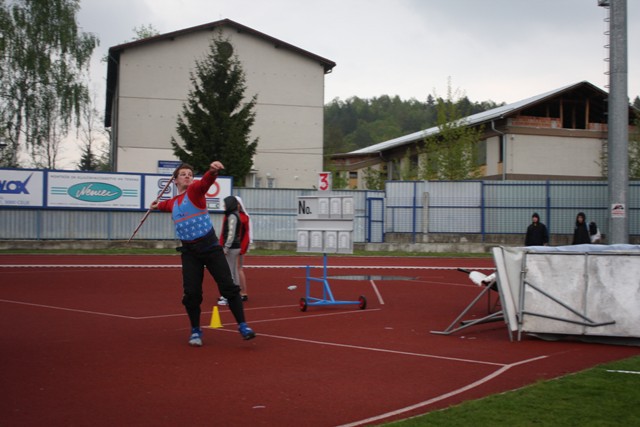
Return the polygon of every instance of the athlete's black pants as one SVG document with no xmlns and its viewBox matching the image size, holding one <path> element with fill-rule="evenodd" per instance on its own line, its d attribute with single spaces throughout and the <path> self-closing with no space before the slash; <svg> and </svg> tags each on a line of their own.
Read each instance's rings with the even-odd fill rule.
<svg viewBox="0 0 640 427">
<path fill-rule="evenodd" d="M 228 300 L 228 305 L 237 323 L 245 322 L 242 300 L 240 294 L 240 288 L 233 281 L 230 269 L 223 252 L 223 248 L 219 245 L 202 251 L 195 250 L 186 245 L 179 249 L 182 254 L 183 294 L 182 302 L 186 309 L 192 327 L 200 327 L 201 304 L 203 299 L 203 291 L 202 287 L 204 276 L 204 269 L 207 269 L 217 284 L 220 294 Z"/>
</svg>

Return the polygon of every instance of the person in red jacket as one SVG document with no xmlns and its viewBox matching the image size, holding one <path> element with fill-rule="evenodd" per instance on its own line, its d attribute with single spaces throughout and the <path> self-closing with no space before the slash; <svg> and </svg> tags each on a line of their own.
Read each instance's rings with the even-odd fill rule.
<svg viewBox="0 0 640 427">
<path fill-rule="evenodd" d="M 250 243 L 250 219 L 245 209 L 240 197 L 229 196 L 224 199 L 225 209 L 225 214 L 222 224 L 222 233 L 220 237 L 220 243 L 223 248 L 235 283 L 240 286 L 240 293 L 243 301 L 247 301 L 248 297 L 246 283 L 246 279 L 243 269 L 244 255 L 248 251 Z M 218 305 L 227 305 L 227 300 L 222 295 L 218 301 Z"/>
<path fill-rule="evenodd" d="M 244 259 L 244 255 L 248 252 L 250 245 L 253 241 L 252 236 L 251 220 L 240 197 L 236 196 L 239 204 L 239 209 L 240 219 L 244 232 L 243 238 L 241 244 L 240 256 L 238 262 L 238 271 L 239 285 L 241 289 L 241 294 L 243 301 L 247 301 L 248 299 L 246 277 L 243 269 Z"/>
<path fill-rule="evenodd" d="M 150 209 L 171 212 L 177 236 L 183 245 L 178 249 L 181 253 L 184 295 L 181 302 L 185 307 L 191 326 L 191 333 L 188 343 L 193 346 L 202 346 L 202 331 L 200 327 L 201 304 L 203 297 L 202 285 L 205 267 L 214 279 L 220 292 L 228 301 L 230 309 L 238 325 L 238 329 L 242 337 L 247 340 L 255 337 L 255 332 L 246 324 L 239 286 L 233 282 L 232 275 L 212 224 L 207 207 L 205 195 L 218 176 L 218 172 L 225 168 L 220 161 L 214 161 L 199 181 L 194 181 L 193 167 L 187 164 L 180 165 L 173 173 L 178 195 L 168 200 L 152 203 Z"/>
</svg>

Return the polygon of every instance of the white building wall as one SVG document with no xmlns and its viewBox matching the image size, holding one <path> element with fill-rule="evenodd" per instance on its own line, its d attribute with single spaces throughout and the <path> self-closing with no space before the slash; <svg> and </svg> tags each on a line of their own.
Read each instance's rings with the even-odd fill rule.
<svg viewBox="0 0 640 427">
<path fill-rule="evenodd" d="M 500 137 L 491 137 L 487 138 L 486 149 L 487 147 L 486 160 L 486 176 L 492 176 L 497 175 L 502 172 L 498 169 L 500 150 Z"/>
<path fill-rule="evenodd" d="M 225 30 L 224 35 L 229 37 L 235 53 L 239 58 L 245 71 L 247 99 L 257 93 L 256 118 L 250 139 L 259 138 L 254 164 L 257 177 L 262 178 L 262 187 L 267 186 L 267 178 L 271 178 L 277 187 L 310 188 L 317 184 L 317 175 L 322 169 L 324 88 L 324 68 L 320 63 L 302 55 L 285 49 L 278 49 L 263 39 L 233 30 Z M 133 47 L 121 53 L 117 105 L 117 168 L 118 172 L 137 172 L 156 173 L 158 160 L 177 160 L 170 145 L 171 136 L 178 139 L 176 131 L 177 119 L 192 87 L 189 77 L 197 59 L 202 60 L 208 52 L 213 33 L 209 30 L 184 35 L 171 40 L 162 40 Z M 234 183 L 240 187 L 245 183 Z"/>
<path fill-rule="evenodd" d="M 528 135 L 511 135 L 507 135 L 507 174 L 516 174 L 559 175 L 582 177 L 590 177 L 597 178 L 601 177 L 600 157 L 602 140 L 591 138 L 563 137 L 551 137 Z"/>
</svg>

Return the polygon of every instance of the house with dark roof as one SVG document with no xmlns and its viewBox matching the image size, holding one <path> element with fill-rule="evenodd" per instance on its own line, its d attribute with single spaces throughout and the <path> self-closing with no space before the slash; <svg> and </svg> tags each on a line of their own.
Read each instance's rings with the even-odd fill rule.
<svg viewBox="0 0 640 427">
<path fill-rule="evenodd" d="M 607 118 L 607 93 L 589 82 L 583 81 L 463 118 L 460 122 L 464 125 L 482 129 L 482 136 L 477 148 L 478 170 L 481 179 L 513 180 L 591 180 L 606 177 Z M 332 164 L 337 171 L 348 176 L 350 188 L 365 188 L 365 175 L 368 170 L 382 171 L 388 179 L 400 179 L 401 167 L 416 167 L 421 160 L 418 148 L 427 137 L 440 133 L 436 126 L 347 153 L 332 155 Z M 630 113 L 630 126 L 635 115 Z M 408 166 L 403 162 L 411 162 Z"/>
<path fill-rule="evenodd" d="M 254 158 L 254 169 L 246 183 L 234 183 L 238 186 L 308 188 L 316 184 L 323 162 L 324 77 L 336 66 L 334 62 L 298 47 L 228 19 L 206 24 L 114 46 L 109 49 L 105 114 L 105 127 L 110 128 L 114 170 L 121 172 L 157 173 L 161 166 L 177 160 L 170 144 L 171 136 L 180 141 L 176 131 L 177 119 L 192 87 L 190 76 L 197 60 L 202 60 L 208 52 L 215 31 L 220 31 L 224 37 L 229 39 L 232 49 L 242 65 L 246 80 L 246 100 L 257 94 L 256 115 L 250 138 L 259 138 L 257 152 Z"/>
</svg>

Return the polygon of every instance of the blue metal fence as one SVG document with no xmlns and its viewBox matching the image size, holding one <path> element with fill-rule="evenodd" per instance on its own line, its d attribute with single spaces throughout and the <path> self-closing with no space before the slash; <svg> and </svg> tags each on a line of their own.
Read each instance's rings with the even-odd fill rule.
<svg viewBox="0 0 640 427">
<path fill-rule="evenodd" d="M 337 191 L 336 194 L 353 196 L 355 205 L 354 242 L 383 242 L 387 233 L 411 234 L 413 238 L 424 233 L 470 234 L 487 235 L 522 234 L 530 222 L 532 213 L 537 212 L 552 234 L 572 234 L 577 212 L 585 212 L 588 221 L 595 221 L 603 233 L 607 234 L 609 210 L 607 182 L 601 181 L 468 181 L 462 182 L 388 181 L 384 191 Z M 143 215 L 141 211 L 108 211 L 61 209 L 8 208 L 0 208 L 0 239 L 85 239 L 126 240 Z M 255 241 L 296 241 L 297 197 L 314 194 L 315 190 L 234 188 L 234 194 L 241 196 L 252 218 Z M 137 239 L 163 240 L 176 238 L 169 215 L 154 211 L 138 234 Z M 627 210 L 630 236 L 640 235 L 640 182 L 630 182 L 627 200 Z M 210 216 L 218 230 L 223 216 L 217 213 Z"/>
<path fill-rule="evenodd" d="M 595 221 L 603 233 L 608 233 L 608 185 L 606 181 L 522 181 L 408 182 L 392 181 L 386 185 L 386 233 L 450 233 L 479 234 L 483 237 L 492 234 L 522 234 L 530 222 L 532 213 L 537 212 L 552 234 L 572 234 L 577 213 L 584 212 L 588 222 Z M 630 235 L 640 235 L 640 182 L 630 182 L 627 200 L 627 211 Z"/>
</svg>

